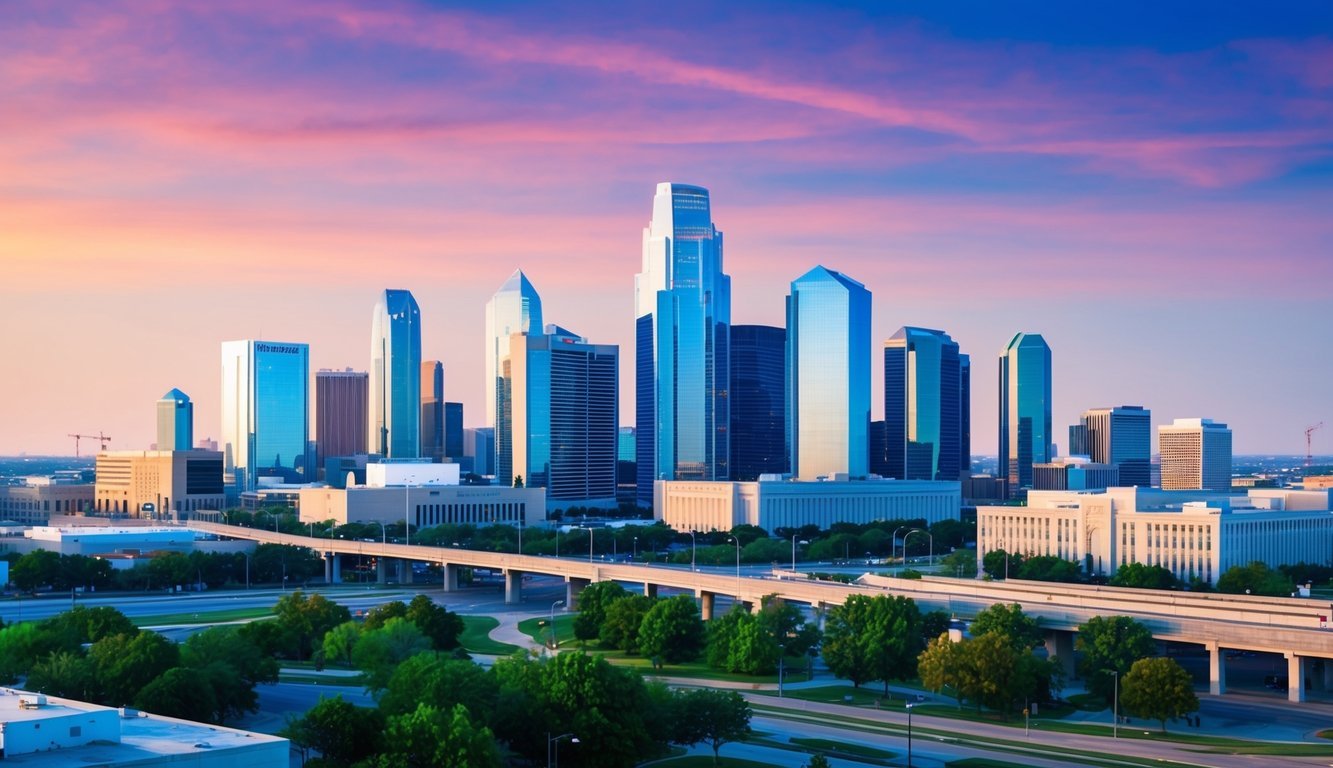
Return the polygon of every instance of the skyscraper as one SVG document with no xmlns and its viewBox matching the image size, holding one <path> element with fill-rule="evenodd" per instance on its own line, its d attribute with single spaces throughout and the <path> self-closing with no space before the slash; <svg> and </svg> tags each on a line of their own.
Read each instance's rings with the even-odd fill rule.
<svg viewBox="0 0 1333 768">
<path fill-rule="evenodd" d="M 349 369 L 341 371 L 322 369 L 315 374 L 317 458 L 317 466 L 322 468 L 326 457 L 354 456 L 367 453 L 368 393 L 368 373 Z"/>
<path fill-rule="evenodd" d="M 1120 406 L 1120 407 L 1091 409 L 1082 413 L 1080 426 L 1085 448 L 1093 463 L 1119 466 L 1118 483 L 1123 486 L 1150 487 L 1151 433 L 1151 411 L 1140 406 Z M 1072 443 L 1076 433 L 1071 427 L 1071 454 L 1074 453 Z"/>
<path fill-rule="evenodd" d="M 704 187 L 660 182 L 654 198 L 652 219 L 644 230 L 642 268 L 635 283 L 636 355 L 637 490 L 639 505 L 651 506 L 655 479 L 726 480 L 729 476 L 729 404 L 730 277 L 723 272 L 723 238 L 712 222 L 709 193 Z"/>
<path fill-rule="evenodd" d="M 497 482 L 506 486 L 522 475 L 528 487 L 546 487 L 549 507 L 588 506 L 615 507 L 618 428 L 618 348 L 614 345 L 595 345 L 565 329 L 549 324 L 544 334 L 512 334 L 506 355 L 499 363 L 507 395 L 498 401 L 509 410 L 498 415 L 509 432 L 503 435 L 497 430 L 500 459 Z"/>
<path fill-rule="evenodd" d="M 508 463 L 511 447 L 503 444 L 503 436 L 511 434 L 510 425 L 502 423 L 501 413 L 511 412 L 511 405 L 505 401 L 504 380 L 499 366 L 502 359 L 508 356 L 510 338 L 514 334 L 540 333 L 543 327 L 541 298 L 522 270 L 515 270 L 488 302 L 485 309 L 485 424 L 495 429 L 494 454 L 487 462 L 498 478 L 513 476 Z"/>
<path fill-rule="evenodd" d="M 1050 348 L 1040 334 L 1017 333 L 999 356 L 999 473 L 1006 478 L 1007 495 L 1013 499 L 1020 491 L 1032 487 L 1032 464 L 1051 461 L 1052 415 L 1052 380 Z"/>
<path fill-rule="evenodd" d="M 756 325 L 732 325 L 731 330 L 730 394 L 731 398 L 730 465 L 732 480 L 755 481 L 761 473 L 787 473 L 785 380 L 786 372 L 786 332 L 784 328 Z"/>
<path fill-rule="evenodd" d="M 971 403 L 970 390 L 970 355 L 959 353 L 960 375 L 960 479 L 969 477 L 971 473 L 971 441 L 970 418 Z"/>
<path fill-rule="evenodd" d="M 464 455 L 464 440 L 463 433 L 464 413 L 463 402 L 445 402 L 443 410 L 443 456 L 455 462 Z"/>
<path fill-rule="evenodd" d="M 174 387 L 157 402 L 157 450 L 162 451 L 184 451 L 193 449 L 193 406 L 189 396 Z"/>
<path fill-rule="evenodd" d="M 370 418 L 368 442 L 371 451 L 389 458 L 415 458 L 420 451 L 421 318 L 419 308 L 410 291 L 389 289 L 383 292 L 376 304 L 372 317 L 370 387 Z"/>
<path fill-rule="evenodd" d="M 1172 425 L 1164 425 L 1159 428 L 1159 448 L 1161 456 L 1161 486 L 1163 490 L 1206 490 L 1224 492 L 1231 490 L 1232 454 L 1232 433 L 1226 424 L 1207 419 L 1192 418 L 1188 419 L 1175 419 Z"/>
<path fill-rule="evenodd" d="M 436 359 L 421 363 L 421 377 L 420 456 L 440 461 L 445 454 L 444 375 L 442 363 Z"/>
<path fill-rule="evenodd" d="M 481 427 L 464 429 L 464 455 L 473 460 L 473 472 L 482 476 L 493 475 L 495 471 L 493 464 L 496 452 L 495 445 L 495 430 L 491 427 Z"/>
<path fill-rule="evenodd" d="M 221 416 L 225 474 L 237 492 L 253 490 L 260 475 L 277 475 L 289 480 L 316 479 L 307 456 L 309 429 L 309 396 L 308 345 L 297 343 L 239 340 L 222 342 Z"/>
<path fill-rule="evenodd" d="M 792 282 L 787 302 L 787 431 L 792 473 L 803 480 L 840 473 L 858 476 L 868 475 L 868 435 L 870 418 L 871 294 L 860 282 L 819 265 Z"/>
<path fill-rule="evenodd" d="M 892 477 L 909 480 L 957 480 L 970 466 L 970 457 L 964 462 L 963 432 L 965 420 L 970 425 L 968 393 L 964 388 L 962 358 L 957 344 L 944 331 L 903 326 L 884 344 L 884 401 L 887 442 L 888 470 Z"/>
</svg>

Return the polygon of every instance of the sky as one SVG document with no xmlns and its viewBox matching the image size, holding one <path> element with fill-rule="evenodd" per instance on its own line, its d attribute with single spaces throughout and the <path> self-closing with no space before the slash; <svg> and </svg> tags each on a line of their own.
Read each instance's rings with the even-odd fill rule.
<svg viewBox="0 0 1333 768">
<path fill-rule="evenodd" d="M 382 288 L 411 289 L 423 310 L 423 357 L 444 361 L 447 399 L 464 401 L 467 426 L 482 425 L 483 305 L 511 272 L 521 266 L 543 297 L 545 319 L 621 349 L 621 423 L 633 424 L 633 286 L 655 185 L 666 180 L 708 186 L 733 288 L 733 322 L 781 325 L 789 282 L 818 263 L 858 279 L 874 293 L 873 418 L 882 417 L 882 341 L 904 324 L 946 329 L 973 358 L 973 453 L 995 453 L 997 354 L 1016 331 L 1041 333 L 1053 348 L 1055 436 L 1063 452 L 1066 428 L 1087 407 L 1141 403 L 1159 423 L 1200 416 L 1230 423 L 1237 453 L 1303 453 L 1306 426 L 1326 420 L 1314 452 L 1333 452 L 1333 8 L 1328 3 L 803 3 L 444 3 L 239 0 L 215 3 L 8 0 L 0 11 L 0 455 L 73 453 L 72 432 L 110 434 L 112 449 L 146 448 L 155 438 L 155 400 L 176 386 L 195 400 L 197 438 L 219 435 L 220 341 L 239 338 L 309 342 L 313 369 L 368 366 L 371 311 Z"/>
</svg>

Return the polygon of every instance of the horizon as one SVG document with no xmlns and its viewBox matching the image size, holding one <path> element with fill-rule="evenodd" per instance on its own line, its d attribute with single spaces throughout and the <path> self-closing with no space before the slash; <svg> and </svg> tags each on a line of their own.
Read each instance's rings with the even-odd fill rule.
<svg viewBox="0 0 1333 768">
<path fill-rule="evenodd" d="M 0 413 L 0 455 L 67 455 L 71 433 L 107 432 L 113 450 L 144 450 L 155 438 L 155 401 L 177 387 L 195 403 L 194 439 L 220 438 L 220 342 L 233 338 L 309 343 L 311 371 L 368 368 L 371 309 L 383 287 L 411 289 L 422 310 L 422 358 L 444 361 L 446 400 L 465 403 L 465 427 L 481 426 L 483 306 L 510 273 L 521 267 L 542 296 L 546 320 L 620 349 L 621 426 L 633 426 L 633 282 L 656 183 L 671 180 L 709 188 L 733 292 L 733 324 L 781 325 L 789 282 L 818 263 L 848 275 L 872 291 L 872 418 L 883 418 L 882 343 L 901 325 L 943 329 L 972 357 L 972 447 L 996 445 L 996 357 L 1014 332 L 1042 333 L 1052 348 L 1055 443 L 1067 454 L 1067 429 L 1086 408 L 1131 404 L 1152 409 L 1154 426 L 1196 416 L 1228 424 L 1238 456 L 1304 456 L 1306 427 L 1324 421 L 1312 449 L 1333 447 L 1330 345 L 1333 216 L 1333 8 L 1212 8 L 1207 19 L 1129 4 L 1106 10 L 1052 8 L 1028 18 L 977 2 L 948 8 L 788 2 L 715 8 L 689 2 L 658 10 L 577 8 L 554 14 L 543 2 L 461 10 L 408 0 L 370 8 L 342 2 L 142 10 L 129 3 L 18 3 L 0 7 L 0 98 L 14 108 L 0 120 L 0 314 L 11 333 Z"/>
</svg>

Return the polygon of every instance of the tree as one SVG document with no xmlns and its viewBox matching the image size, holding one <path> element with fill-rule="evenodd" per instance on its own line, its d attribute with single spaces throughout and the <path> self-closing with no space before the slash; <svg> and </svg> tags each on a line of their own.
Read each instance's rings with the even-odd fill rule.
<svg viewBox="0 0 1333 768">
<path fill-rule="evenodd" d="M 963 578 L 974 578 L 977 574 L 977 565 L 976 552 L 971 549 L 959 549 L 946 555 L 940 559 L 940 574 L 947 576 L 951 575 Z"/>
<path fill-rule="evenodd" d="M 802 768 L 831 768 L 831 765 L 827 757 L 821 754 L 814 754 L 806 765 Z"/>
<path fill-rule="evenodd" d="M 0 682 L 12 683 L 20 676 L 26 674 L 38 660 L 59 652 L 79 653 L 80 640 L 73 632 L 60 630 L 47 622 L 19 622 L 0 629 Z"/>
<path fill-rule="evenodd" d="M 427 638 L 435 650 L 450 650 L 459 647 L 459 638 L 464 630 L 464 622 L 459 615 L 438 605 L 427 595 L 417 594 L 408 605 L 406 616 Z"/>
<path fill-rule="evenodd" d="M 889 681 L 911 677 L 916 672 L 916 660 L 921 650 L 920 613 L 914 601 L 901 597 L 852 595 L 842 605 L 832 608 L 827 616 L 823 652 L 824 660 L 835 674 L 852 680 L 855 686 L 871 680 L 883 680 L 885 697 L 889 695 Z"/>
<path fill-rule="evenodd" d="M 379 702 L 379 710 L 387 716 L 402 715 L 410 712 L 420 703 L 431 705 L 442 711 L 448 711 L 456 704 L 465 704 L 476 718 L 488 722 L 494 710 L 498 693 L 498 682 L 479 665 L 469 661 L 450 658 L 438 653 L 419 653 L 402 662 L 394 671 Z"/>
<path fill-rule="evenodd" d="M 1134 663 L 1122 682 L 1119 701 L 1122 709 L 1133 716 L 1158 720 L 1164 733 L 1167 719 L 1175 719 L 1198 710 L 1199 702 L 1194 690 L 1191 676 L 1173 659 L 1165 657 L 1140 659 Z"/>
<path fill-rule="evenodd" d="M 970 631 L 973 636 L 978 636 L 995 630 L 1008 637 L 1015 647 L 1029 651 L 1042 643 L 1043 638 L 1036 619 L 1023 613 L 1021 606 L 1017 603 L 1007 604 L 997 603 L 980 612 L 970 627 Z"/>
<path fill-rule="evenodd" d="M 361 629 L 355 621 L 348 621 L 338 625 L 327 632 L 324 636 L 322 643 L 322 649 L 326 659 L 335 660 L 348 667 L 352 666 L 354 649 L 361 633 Z"/>
<path fill-rule="evenodd" d="M 923 646 L 930 641 L 942 634 L 946 634 L 952 626 L 952 620 L 949 614 L 942 610 L 936 610 L 922 614 L 919 627 Z"/>
<path fill-rule="evenodd" d="M 1163 590 L 1175 588 L 1178 584 L 1178 580 L 1171 571 L 1159 565 L 1146 565 L 1141 563 L 1133 562 L 1120 566 L 1109 581 L 1110 586 L 1133 588 L 1156 589 Z"/>
<path fill-rule="evenodd" d="M 690 746 L 704 741 L 712 747 L 714 754 L 714 766 L 718 763 L 720 747 L 726 743 L 743 739 L 750 733 L 749 725 L 752 713 L 749 705 L 738 692 L 711 689 L 696 689 L 679 692 L 680 701 L 676 708 L 677 719 L 671 741 Z"/>
<path fill-rule="evenodd" d="M 522 475 L 515 475 L 512 486 L 515 488 L 524 488 L 524 481 Z"/>
<path fill-rule="evenodd" d="M 699 609 L 693 598 L 687 595 L 678 595 L 671 598 L 659 601 L 651 607 L 642 620 L 639 631 L 639 648 L 644 655 L 655 660 L 660 659 L 666 663 L 674 664 L 698 658 L 705 646 L 706 633 Z"/>
<path fill-rule="evenodd" d="M 175 667 L 166 671 L 143 687 L 133 698 L 133 706 L 155 714 L 201 722 L 220 722 L 217 713 L 219 708 L 208 673 L 200 670 L 183 667 Z"/>
<path fill-rule="evenodd" d="M 384 626 L 387 621 L 393 618 L 406 618 L 408 609 L 407 605 L 401 601 L 393 601 L 373 607 L 367 612 L 363 624 L 365 630 L 376 630 Z"/>
<path fill-rule="evenodd" d="M 965 660 L 962 653 L 962 642 L 954 643 L 947 634 L 941 634 L 930 641 L 926 648 L 918 658 L 918 674 L 924 687 L 939 694 L 946 687 L 953 689 L 953 694 L 960 708 L 964 699 L 962 671 Z"/>
<path fill-rule="evenodd" d="M 1080 569 L 1079 564 L 1053 556 L 1043 555 L 1028 558 L 1024 560 L 1015 575 L 1020 578 L 1039 581 L 1070 583 L 1081 581 Z M 1011 574 L 1013 572 L 1011 563 Z"/>
<path fill-rule="evenodd" d="M 580 592 L 577 599 L 578 614 L 574 618 L 573 626 L 575 638 L 583 641 L 598 639 L 608 606 L 628 594 L 622 585 L 613 581 L 604 581 L 591 584 Z"/>
<path fill-rule="evenodd" d="M 600 640 L 605 645 L 623 650 L 630 655 L 637 654 L 639 649 L 638 641 L 639 629 L 645 616 L 654 604 L 654 599 L 643 595 L 627 595 L 610 604 L 607 608 L 606 617 L 601 627 Z"/>
<path fill-rule="evenodd" d="M 278 679 L 278 664 L 272 656 L 264 654 L 260 648 L 233 626 L 217 626 L 196 634 L 187 639 L 181 650 L 181 661 L 184 666 L 200 673 L 199 684 L 210 687 L 215 709 L 209 720 L 218 723 L 258 710 L 258 698 L 254 688 L 260 683 L 276 683 Z"/>
<path fill-rule="evenodd" d="M 353 651 L 354 664 L 365 674 L 364 681 L 367 689 L 374 692 L 383 691 L 397 666 L 412 656 L 430 650 L 430 642 L 413 623 L 403 618 L 394 617 L 388 620 L 381 628 L 363 632 Z"/>
<path fill-rule="evenodd" d="M 1079 672 L 1086 679 L 1089 692 L 1099 696 L 1109 703 L 1113 695 L 1114 679 L 1112 672 L 1116 672 L 1123 678 L 1129 671 L 1135 661 L 1154 655 L 1156 645 L 1147 627 L 1131 618 L 1123 616 L 1102 617 L 1098 616 L 1079 626 L 1075 649 L 1082 654 L 1079 664 Z"/>
<path fill-rule="evenodd" d="M 101 698 L 94 663 L 80 653 L 69 651 L 60 651 L 52 653 L 35 664 L 27 676 L 26 687 L 31 690 L 55 696 L 76 699 L 83 701 L 97 701 Z"/>
<path fill-rule="evenodd" d="M 142 631 L 132 636 L 121 634 L 104 638 L 91 646 L 90 655 L 96 667 L 98 679 L 106 703 L 116 706 L 132 703 L 140 691 L 160 675 L 179 665 L 180 653 L 176 644 L 158 633 L 149 631 Z"/>
<path fill-rule="evenodd" d="M 1217 584 L 1218 592 L 1237 594 L 1250 594 L 1276 596 L 1289 596 L 1295 588 L 1289 577 L 1278 571 L 1274 571 L 1261 561 L 1256 561 L 1244 566 L 1234 566 L 1229 568 L 1220 575 Z"/>
<path fill-rule="evenodd" d="M 1024 559 L 1019 554 L 1007 553 L 1003 548 L 987 552 L 983 557 L 982 564 L 983 571 L 993 579 L 1002 579 L 1010 577 L 1018 577 Z"/>
<path fill-rule="evenodd" d="M 56 551 L 38 549 L 24 555 L 10 568 L 10 581 L 22 592 L 31 592 L 42 586 L 55 586 L 60 577 L 60 555 Z"/>
<path fill-rule="evenodd" d="M 493 734 L 489 728 L 474 723 L 467 708 L 462 704 L 456 704 L 450 709 L 444 710 L 421 702 L 411 713 L 391 717 L 388 722 L 385 752 L 376 758 L 374 765 L 383 768 L 499 768 L 502 764 Z"/>
<path fill-rule="evenodd" d="M 327 763 L 336 766 L 350 766 L 379 752 L 384 730 L 384 719 L 376 709 L 358 707 L 346 701 L 340 695 L 333 698 L 323 698 L 301 718 L 291 721 L 281 734 L 304 750 L 312 749 L 319 753 Z"/>
<path fill-rule="evenodd" d="M 298 660 L 308 658 L 316 642 L 321 642 L 324 635 L 332 628 L 351 619 L 350 613 L 346 607 L 337 604 L 318 594 L 307 595 L 298 590 L 279 599 L 274 609 L 277 623 L 295 638 L 295 652 Z"/>
</svg>

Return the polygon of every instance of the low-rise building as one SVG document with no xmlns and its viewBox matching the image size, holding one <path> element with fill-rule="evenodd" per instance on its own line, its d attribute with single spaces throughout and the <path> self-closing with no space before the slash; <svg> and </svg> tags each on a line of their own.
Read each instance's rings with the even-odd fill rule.
<svg viewBox="0 0 1333 768">
<path fill-rule="evenodd" d="M 1001 549 L 1026 556 L 1053 556 L 1080 563 L 1103 575 L 1112 575 L 1117 568 L 1128 563 L 1163 566 L 1182 580 L 1199 579 L 1213 584 L 1230 567 L 1260 561 L 1272 567 L 1300 562 L 1324 563 L 1333 549 L 1333 511 L 1329 511 L 1333 490 L 1251 489 L 1247 495 L 1201 491 L 1167 491 L 1143 488 L 1113 488 L 1098 492 L 1062 491 L 1031 491 L 1025 507 L 982 506 L 978 510 L 978 564 L 987 552 Z"/>
<path fill-rule="evenodd" d="M 20 485 L 0 486 L 0 522 L 9 522 L 27 525 L 45 525 L 51 516 L 83 513 L 93 508 L 95 497 L 95 487 L 92 483 L 78 482 L 65 482 L 55 478 L 39 477 L 29 477 Z"/>
<path fill-rule="evenodd" d="M 186 528 L 137 526 L 131 527 L 101 526 L 37 526 L 24 532 L 24 538 L 30 544 L 22 550 L 45 549 L 68 555 L 82 555 L 89 556 L 119 554 L 138 554 L 165 550 L 187 552 L 194 548 L 197 533 Z"/>
<path fill-rule="evenodd" d="M 1099 463 L 1094 463 L 1085 456 L 1068 456 L 1055 458 L 1052 462 L 1033 465 L 1033 490 L 1099 490 L 1119 485 L 1119 465 Z"/>
<path fill-rule="evenodd" d="M 0 689 L 0 758 L 6 766 L 39 766 L 43 768 L 72 768 L 93 765 L 109 768 L 167 765 L 188 765 L 194 768 L 228 768 L 239 764 L 252 768 L 286 768 L 289 764 L 290 743 L 284 738 L 144 713 L 126 708 L 118 709 L 13 689 Z"/>
<path fill-rule="evenodd" d="M 95 505 L 96 512 L 105 515 L 122 515 L 160 519 L 183 519 L 201 511 L 223 510 L 226 501 L 223 484 L 223 456 L 221 452 L 195 449 L 182 451 L 105 451 L 97 455 Z"/>
<path fill-rule="evenodd" d="M 470 524 L 482 526 L 492 524 L 537 525 L 546 520 L 546 499 L 544 489 L 496 486 L 428 485 L 390 487 L 352 486 L 342 489 L 327 487 L 300 489 L 299 514 L 301 522 L 318 522 L 333 520 L 337 523 L 400 523 L 406 519 L 417 528 L 446 524 Z"/>
<path fill-rule="evenodd" d="M 944 520 L 959 520 L 961 504 L 960 482 L 954 481 L 905 481 L 885 479 L 848 480 L 843 475 L 827 481 L 800 481 L 765 475 L 755 482 L 656 481 L 654 507 L 656 517 L 675 529 L 696 531 L 727 530 L 742 524 L 755 525 L 769 531 L 813 525 L 826 529 L 834 523 L 847 522 L 860 524 L 883 520 L 925 520 L 927 525 Z"/>
</svg>

